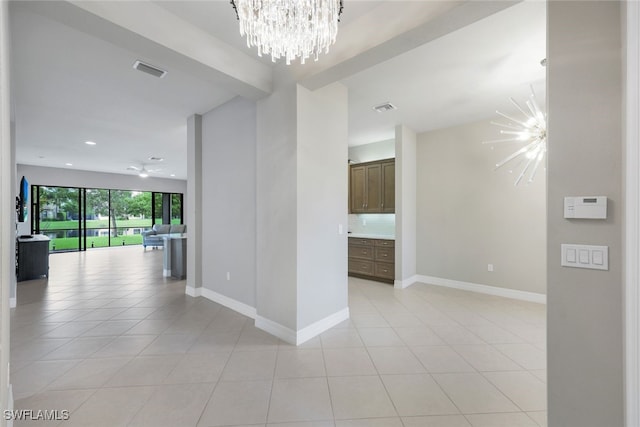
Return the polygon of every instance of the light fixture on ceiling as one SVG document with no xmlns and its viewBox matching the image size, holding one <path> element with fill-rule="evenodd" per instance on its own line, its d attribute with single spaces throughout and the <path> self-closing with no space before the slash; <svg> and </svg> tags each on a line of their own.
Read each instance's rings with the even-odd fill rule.
<svg viewBox="0 0 640 427">
<path fill-rule="evenodd" d="M 529 173 L 528 183 L 532 183 L 540 165 L 545 157 L 547 149 L 546 138 L 546 117 L 538 105 L 533 88 L 531 88 L 531 94 L 525 104 L 527 108 L 522 108 L 513 98 L 509 99 L 524 117 L 523 119 L 514 118 L 500 112 L 496 111 L 500 116 L 510 121 L 508 123 L 490 122 L 505 129 L 500 130 L 500 134 L 509 135 L 509 138 L 482 142 L 485 144 L 516 142 L 524 146 L 496 164 L 495 171 L 508 164 L 516 164 L 511 170 L 522 168 L 514 183 L 516 187 L 527 173 Z"/>
<path fill-rule="evenodd" d="M 241 36 L 246 36 L 248 47 L 257 46 L 259 57 L 263 54 L 271 55 L 273 62 L 282 57 L 286 60 L 287 65 L 298 56 L 303 65 L 308 57 L 312 57 L 316 60 L 322 51 L 327 52 L 336 39 L 339 19 L 343 9 L 343 0 L 230 0 L 235 11 L 239 22 Z"/>
<path fill-rule="evenodd" d="M 139 177 L 144 178 L 148 177 L 150 173 L 158 172 L 161 170 L 159 169 L 146 169 L 145 165 L 144 164 L 140 165 L 143 166 L 140 168 L 135 166 L 131 166 L 127 167 L 127 170 L 132 170 L 137 172 Z"/>
<path fill-rule="evenodd" d="M 381 104 L 373 107 L 373 108 L 376 112 L 381 113 L 390 111 L 398 109 L 397 108 L 397 107 L 389 102 L 388 102 Z"/>
<path fill-rule="evenodd" d="M 177 175 L 174 174 L 170 174 L 170 177 L 174 177 Z"/>
<path fill-rule="evenodd" d="M 93 141 L 85 141 L 85 144 L 88 145 L 93 146 L 97 145 L 97 143 Z"/>
<path fill-rule="evenodd" d="M 64 164 L 67 166 L 73 166 L 73 164 L 68 162 Z"/>
</svg>

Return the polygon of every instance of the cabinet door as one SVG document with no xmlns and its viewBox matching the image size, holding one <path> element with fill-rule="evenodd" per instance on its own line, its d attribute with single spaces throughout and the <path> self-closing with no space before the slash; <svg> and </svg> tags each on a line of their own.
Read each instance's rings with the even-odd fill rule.
<svg viewBox="0 0 640 427">
<path fill-rule="evenodd" d="M 350 170 L 350 209 L 351 213 L 358 213 L 365 212 L 366 198 L 366 168 L 363 166 L 352 166 Z"/>
<path fill-rule="evenodd" d="M 374 251 L 373 247 L 363 246 L 353 246 L 351 244 L 348 248 L 348 257 L 351 258 L 363 259 L 372 260 L 374 259 Z"/>
<path fill-rule="evenodd" d="M 374 264 L 372 261 L 350 258 L 348 260 L 348 272 L 351 273 L 361 274 L 371 276 L 373 276 L 374 272 Z"/>
<path fill-rule="evenodd" d="M 394 264 L 382 262 L 376 262 L 374 265 L 374 275 L 381 278 L 390 279 L 394 279 L 395 277 Z"/>
<path fill-rule="evenodd" d="M 381 212 L 382 198 L 382 169 L 380 164 L 366 165 L 366 190 L 365 211 L 371 213 L 377 213 Z"/>
<path fill-rule="evenodd" d="M 381 163 L 382 171 L 382 195 L 381 212 L 386 213 L 395 213 L 395 161 Z"/>
</svg>

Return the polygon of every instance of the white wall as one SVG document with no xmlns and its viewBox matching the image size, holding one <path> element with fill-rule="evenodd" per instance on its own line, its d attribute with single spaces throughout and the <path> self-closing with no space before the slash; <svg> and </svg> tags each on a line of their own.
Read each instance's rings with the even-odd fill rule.
<svg viewBox="0 0 640 427">
<path fill-rule="evenodd" d="M 11 260 L 15 258 L 15 253 L 12 249 L 11 242 L 15 240 L 15 216 L 10 213 L 15 212 L 14 167 L 15 163 L 12 158 L 14 147 L 11 134 L 11 115 L 10 80 L 9 75 L 10 71 L 9 54 L 10 45 L 9 36 L 9 17 L 8 2 L 1 2 L 0 7 L 0 208 L 3 212 L 0 216 L 0 356 L 0 410 L 12 409 L 12 397 L 9 379 L 10 345 L 10 316 L 9 309 L 11 288 L 13 284 L 11 277 L 15 277 L 15 268 L 11 266 Z"/>
<path fill-rule="evenodd" d="M 256 325 L 289 341 L 302 341 L 333 325 L 331 319 L 348 316 L 347 299 L 347 95 L 345 87 L 336 83 L 313 93 L 280 75 L 276 81 L 276 88 L 268 98 L 258 101 L 257 116 L 257 229 L 257 254 Z M 337 234 L 340 223 L 344 234 Z M 301 330 L 313 325 L 311 329 Z"/>
<path fill-rule="evenodd" d="M 297 157 L 297 241 L 298 303 L 297 326 L 298 330 L 348 307 L 347 288 L 348 166 L 347 162 L 348 106 L 347 88 L 340 84 L 334 84 L 312 92 L 301 86 L 297 87 L 297 138 L 298 142 Z"/>
<path fill-rule="evenodd" d="M 533 183 L 514 186 L 514 175 L 505 170 L 494 171 L 495 164 L 516 150 L 514 144 L 495 145 L 494 150 L 480 142 L 499 138 L 499 127 L 484 121 L 420 134 L 417 147 L 417 268 L 418 274 L 441 278 L 537 293 L 546 294 L 546 215 L 545 172 L 541 169 Z M 488 272 L 487 264 L 493 264 L 494 272 Z"/>
<path fill-rule="evenodd" d="M 202 231 L 205 235 L 202 244 L 202 273 L 203 287 L 253 307 L 256 306 L 256 118 L 257 109 L 255 102 L 238 97 L 203 115 L 202 123 L 202 210 L 205 214 Z M 227 281 L 227 271 L 231 277 Z"/>
<path fill-rule="evenodd" d="M 187 119 L 187 191 L 190 196 L 189 203 L 185 204 L 184 212 L 189 226 L 188 231 L 191 235 L 187 240 L 187 276 L 186 293 L 195 297 L 197 290 L 201 292 L 202 282 L 202 230 L 203 226 L 202 189 L 202 116 L 195 113 Z"/>
<path fill-rule="evenodd" d="M 406 126 L 398 125 L 395 130 L 395 151 L 396 155 L 395 166 L 395 194 L 396 216 L 395 257 L 395 278 L 397 287 L 406 287 L 414 282 L 414 277 L 417 273 L 416 255 L 417 239 L 417 163 L 416 155 L 417 147 L 417 136 L 415 132 Z"/>
<path fill-rule="evenodd" d="M 143 191 L 183 193 L 186 197 L 186 181 L 181 180 L 151 177 L 141 178 L 134 174 L 120 174 L 96 172 L 61 168 L 53 168 L 18 164 L 18 178 L 25 176 L 31 185 L 43 185 L 73 187 L 113 189 Z"/>
<path fill-rule="evenodd" d="M 257 199 L 257 293 L 257 314 L 292 330 L 296 330 L 297 308 L 296 294 L 297 280 L 297 269 L 295 261 L 297 256 L 297 184 L 296 85 L 277 74 L 274 78 L 274 91 L 270 96 L 257 102 Z"/>
<path fill-rule="evenodd" d="M 391 158 L 395 158 L 395 139 L 391 139 L 357 146 L 352 146 L 348 148 L 348 152 L 349 160 L 355 163 L 359 163 L 385 159 Z"/>
<path fill-rule="evenodd" d="M 621 17 L 621 2 L 551 1 L 548 5 L 548 136 L 549 148 L 548 171 L 548 292 L 547 297 L 548 329 L 548 413 L 550 426 L 570 426 L 595 427 L 624 425 L 623 313 L 623 214 L 625 202 L 622 191 L 624 156 L 622 149 L 623 111 Z M 609 271 L 602 271 L 560 267 L 560 246 L 563 242 L 609 246 Z M 568 220 L 563 218 L 563 197 L 573 195 L 603 195 L 609 198 L 607 220 Z"/>
</svg>

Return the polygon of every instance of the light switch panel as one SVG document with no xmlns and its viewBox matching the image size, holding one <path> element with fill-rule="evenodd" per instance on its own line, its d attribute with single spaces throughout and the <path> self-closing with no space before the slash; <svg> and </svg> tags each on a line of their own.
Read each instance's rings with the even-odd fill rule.
<svg viewBox="0 0 640 427">
<path fill-rule="evenodd" d="M 583 245 L 571 244 L 561 244 L 561 266 L 580 268 L 604 270 L 608 270 L 608 246 Z"/>
</svg>

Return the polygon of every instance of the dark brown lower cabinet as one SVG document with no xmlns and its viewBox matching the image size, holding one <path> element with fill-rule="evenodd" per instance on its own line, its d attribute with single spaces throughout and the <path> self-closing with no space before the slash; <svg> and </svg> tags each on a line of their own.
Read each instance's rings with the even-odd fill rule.
<svg viewBox="0 0 640 427">
<path fill-rule="evenodd" d="M 359 277 L 393 284 L 395 276 L 395 268 L 394 270 L 395 257 L 394 240 L 380 239 L 354 238 L 349 237 L 348 258 L 348 272 L 350 276 Z"/>
</svg>

